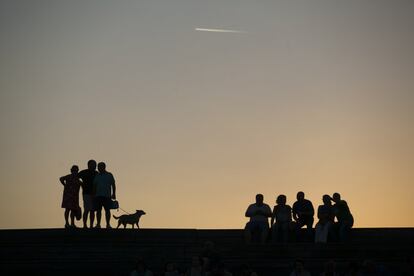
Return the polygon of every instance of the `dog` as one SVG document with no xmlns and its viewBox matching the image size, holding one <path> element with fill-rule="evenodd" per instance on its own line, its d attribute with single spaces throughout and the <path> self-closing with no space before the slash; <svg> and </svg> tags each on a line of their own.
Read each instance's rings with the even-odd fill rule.
<svg viewBox="0 0 414 276">
<path fill-rule="evenodd" d="M 134 214 L 124 215 L 117 217 L 114 215 L 112 216 L 116 219 L 118 219 L 118 224 L 117 229 L 119 228 L 121 224 L 124 226 L 124 230 L 125 229 L 127 224 L 131 224 L 133 229 L 135 225 L 136 225 L 138 229 L 140 228 L 139 225 L 139 221 L 141 217 L 141 216 L 147 214 L 142 210 L 136 210 L 136 212 Z"/>
</svg>

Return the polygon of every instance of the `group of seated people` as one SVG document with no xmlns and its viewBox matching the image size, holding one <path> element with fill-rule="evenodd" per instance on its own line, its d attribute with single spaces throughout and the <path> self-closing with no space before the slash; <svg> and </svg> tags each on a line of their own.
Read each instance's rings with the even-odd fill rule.
<svg viewBox="0 0 414 276">
<path fill-rule="evenodd" d="M 264 198 L 262 194 L 257 194 L 255 203 L 251 204 L 247 209 L 245 215 L 249 220 L 245 228 L 245 238 L 247 243 L 251 242 L 254 235 L 263 243 L 267 241 L 270 233 L 271 242 L 287 242 L 291 240 L 297 240 L 302 227 L 306 226 L 308 237 L 312 234 L 313 230 L 314 216 L 314 210 L 312 202 L 306 199 L 303 191 L 297 192 L 297 200 L 292 207 L 286 204 L 287 199 L 285 195 L 279 195 L 276 200 L 276 204 L 272 212 L 269 206 L 263 202 Z M 354 220 L 346 201 L 342 200 L 339 193 L 334 193 L 332 196 L 324 194 L 322 198 L 323 204 L 318 207 L 317 214 L 318 221 L 315 226 L 314 242 L 318 243 L 326 243 L 328 239 L 343 242 L 348 240 L 349 234 L 354 222 Z M 270 219 L 270 228 L 269 225 L 269 217 Z"/>
</svg>

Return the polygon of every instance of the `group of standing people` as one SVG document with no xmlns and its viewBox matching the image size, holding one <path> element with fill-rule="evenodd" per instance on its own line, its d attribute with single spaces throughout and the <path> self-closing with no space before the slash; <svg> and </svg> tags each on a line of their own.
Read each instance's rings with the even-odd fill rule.
<svg viewBox="0 0 414 276">
<path fill-rule="evenodd" d="M 304 192 L 297 192 L 297 200 L 292 207 L 286 204 L 287 200 L 286 195 L 279 195 L 276 200 L 276 204 L 271 212 L 270 206 L 263 202 L 264 198 L 262 194 L 256 194 L 256 202 L 250 205 L 247 209 L 245 215 L 249 220 L 245 228 L 245 238 L 247 243 L 251 242 L 253 234 L 257 234 L 261 242 L 266 242 L 270 233 L 272 242 L 288 242 L 291 237 L 297 238 L 301 228 L 306 226 L 309 234 L 313 231 L 314 215 L 314 208 L 312 202 L 306 199 Z M 329 237 L 334 237 L 334 239 L 345 242 L 348 238 L 350 230 L 353 226 L 354 220 L 346 201 L 342 200 L 339 193 L 334 193 L 332 196 L 324 194 L 322 198 L 323 204 L 318 207 L 317 214 L 318 221 L 315 226 L 315 235 L 314 239 L 316 243 L 326 243 Z M 269 217 L 271 220 L 269 228 Z"/>
<path fill-rule="evenodd" d="M 106 228 L 111 228 L 110 223 L 110 219 L 111 215 L 110 210 L 113 204 L 112 199 L 116 199 L 116 190 L 115 181 L 113 175 L 106 170 L 106 165 L 103 161 L 98 163 L 94 160 L 89 160 L 87 164 L 88 168 L 79 172 L 79 168 L 76 164 L 71 167 L 70 174 L 60 177 L 60 181 L 64 187 L 62 204 L 61 207 L 65 209 L 64 215 L 65 221 L 65 228 L 76 228 L 75 222 L 75 218 L 78 220 L 83 219 L 83 227 L 88 228 L 87 223 L 89 217 L 89 224 L 90 228 L 101 228 L 102 207 L 105 209 Z M 83 214 L 79 203 L 79 196 L 80 188 L 82 188 L 83 206 L 84 207 Z M 96 213 L 97 224 L 94 227 L 95 215 L 95 211 Z"/>
</svg>

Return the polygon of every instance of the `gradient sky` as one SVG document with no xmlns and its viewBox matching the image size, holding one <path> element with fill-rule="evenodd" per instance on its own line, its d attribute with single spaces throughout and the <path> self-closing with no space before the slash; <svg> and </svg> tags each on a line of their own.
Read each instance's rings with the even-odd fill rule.
<svg viewBox="0 0 414 276">
<path fill-rule="evenodd" d="M 143 209 L 148 213 L 141 221 L 141 227 L 150 228 L 243 228 L 246 221 L 244 210 L 253 201 L 256 193 L 263 193 L 268 204 L 273 207 L 277 194 L 285 194 L 292 205 L 297 191 L 303 190 L 317 207 L 324 193 L 340 192 L 354 214 L 357 227 L 414 226 L 413 206 L 414 150 L 414 0 L 351 0 L 343 1 L 321 0 L 192 0 L 90 1 L 0 0 L 0 189 L 0 228 L 64 227 L 63 211 L 60 207 L 63 189 L 57 178 L 68 173 L 72 163 L 84 168 L 88 159 L 104 160 L 117 182 L 117 194 L 121 207 L 128 211 Z M 236 30 L 240 33 L 198 32 L 196 28 Z"/>
</svg>

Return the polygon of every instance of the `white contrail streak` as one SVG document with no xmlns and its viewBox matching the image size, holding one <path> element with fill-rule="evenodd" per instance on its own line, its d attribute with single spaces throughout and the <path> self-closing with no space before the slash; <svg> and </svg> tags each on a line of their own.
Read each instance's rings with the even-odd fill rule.
<svg viewBox="0 0 414 276">
<path fill-rule="evenodd" d="M 224 29 L 219 29 L 203 28 L 195 28 L 196 31 L 212 32 L 225 33 L 246 33 L 243 31 L 238 30 Z"/>
</svg>

